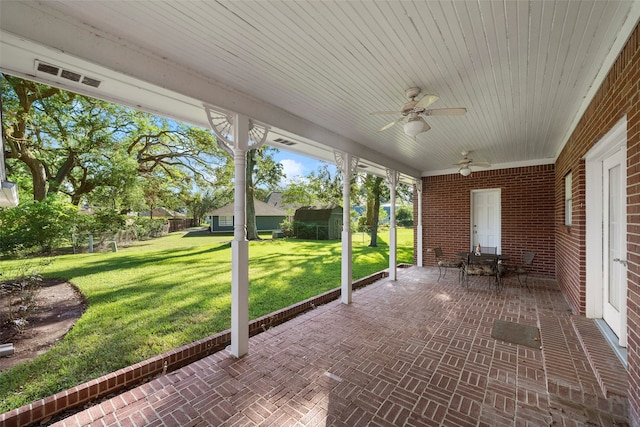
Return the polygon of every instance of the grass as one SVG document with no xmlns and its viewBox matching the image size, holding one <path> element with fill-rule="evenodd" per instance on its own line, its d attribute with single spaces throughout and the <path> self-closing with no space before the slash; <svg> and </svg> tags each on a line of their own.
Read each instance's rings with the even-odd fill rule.
<svg viewBox="0 0 640 427">
<path fill-rule="evenodd" d="M 44 354 L 0 374 L 0 412 L 7 411 L 148 358 L 230 328 L 231 284 L 231 263 L 230 236 L 211 235 L 207 233 L 174 233 L 166 237 L 138 243 L 117 252 L 58 256 L 51 264 L 41 268 L 44 277 L 65 279 L 79 288 L 89 302 L 89 307 L 65 338 Z M 249 312 L 251 320 L 339 286 L 341 274 L 341 242 L 280 239 L 251 242 L 249 250 Z M 368 247 L 368 237 L 357 233 L 353 237 L 353 278 L 357 279 L 388 268 L 388 233 L 379 234 L 377 248 Z M 398 228 L 398 262 L 413 263 L 413 229 Z M 18 268 L 20 261 L 0 260 L 0 271 L 7 276 Z"/>
</svg>

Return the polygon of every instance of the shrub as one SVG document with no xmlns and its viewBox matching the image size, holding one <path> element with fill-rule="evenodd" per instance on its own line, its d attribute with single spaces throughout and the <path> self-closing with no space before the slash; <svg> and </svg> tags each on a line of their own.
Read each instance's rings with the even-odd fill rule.
<svg viewBox="0 0 640 427">
<path fill-rule="evenodd" d="M 294 225 L 293 221 L 289 219 L 285 219 L 282 223 L 278 224 L 285 237 L 294 237 Z"/>
<path fill-rule="evenodd" d="M 124 229 L 126 224 L 124 215 L 117 213 L 115 210 L 105 209 L 97 211 L 94 215 L 78 215 L 75 225 L 75 231 L 73 237 L 73 242 L 74 252 L 77 252 L 80 247 L 88 245 L 88 239 L 91 234 L 98 246 L 102 244 L 107 240 L 117 240 L 116 236 L 120 231 Z"/>
<path fill-rule="evenodd" d="M 301 239 L 318 240 L 328 240 L 328 227 L 311 224 L 299 221 L 294 221 L 294 230 L 296 237 Z"/>
<path fill-rule="evenodd" d="M 144 217 L 135 217 L 130 227 L 132 229 L 137 240 L 145 240 L 154 237 L 158 237 L 167 232 L 166 220 L 162 219 L 155 219 Z"/>
<path fill-rule="evenodd" d="M 19 251 L 26 253 L 50 252 L 61 247 L 65 243 L 71 242 L 78 216 L 77 207 L 65 202 L 53 194 L 43 201 L 27 201 L 14 208 L 0 209 L 0 251 L 4 254 L 15 254 Z"/>
<path fill-rule="evenodd" d="M 396 214 L 396 221 L 397 225 L 405 227 L 413 226 L 413 209 L 407 206 L 402 206 L 397 209 Z"/>
</svg>

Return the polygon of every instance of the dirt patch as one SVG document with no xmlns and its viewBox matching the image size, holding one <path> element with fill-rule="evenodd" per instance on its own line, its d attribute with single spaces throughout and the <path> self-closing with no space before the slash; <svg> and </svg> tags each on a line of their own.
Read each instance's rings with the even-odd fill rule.
<svg viewBox="0 0 640 427">
<path fill-rule="evenodd" d="M 8 319 L 9 307 L 9 297 L 0 295 L 0 343 L 5 344 L 12 343 L 14 347 L 14 355 L 0 357 L 0 370 L 6 370 L 18 364 L 32 359 L 48 350 L 68 332 L 83 313 L 87 306 L 86 301 L 77 288 L 65 281 L 48 279 L 43 281 L 37 294 L 36 303 L 28 318 L 28 324 L 19 332 Z"/>
</svg>

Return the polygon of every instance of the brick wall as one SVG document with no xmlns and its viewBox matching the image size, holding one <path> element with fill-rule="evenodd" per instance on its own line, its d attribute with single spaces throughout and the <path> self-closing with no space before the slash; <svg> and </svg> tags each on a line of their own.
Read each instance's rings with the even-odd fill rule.
<svg viewBox="0 0 640 427">
<path fill-rule="evenodd" d="M 519 261 L 523 251 L 531 251 L 536 253 L 532 274 L 544 277 L 555 278 L 554 197 L 554 164 L 486 171 L 475 171 L 469 178 L 456 174 L 422 178 L 423 190 L 423 255 L 424 265 L 436 265 L 433 253 L 426 250 L 435 246 L 441 246 L 446 254 L 450 255 L 470 248 L 471 191 L 485 189 L 501 189 L 501 238 L 502 254 L 509 255 Z"/>
<path fill-rule="evenodd" d="M 585 165 L 582 158 L 625 114 L 627 118 L 627 223 L 628 294 L 627 307 L 629 395 L 631 426 L 640 426 L 640 27 L 637 26 L 586 111 L 557 160 L 555 185 L 556 201 L 556 232 L 557 276 L 558 282 L 574 312 L 583 314 L 585 310 L 585 213 L 587 209 L 585 199 Z M 573 183 L 573 225 L 569 230 L 563 226 L 563 178 L 568 171 L 572 171 Z"/>
</svg>

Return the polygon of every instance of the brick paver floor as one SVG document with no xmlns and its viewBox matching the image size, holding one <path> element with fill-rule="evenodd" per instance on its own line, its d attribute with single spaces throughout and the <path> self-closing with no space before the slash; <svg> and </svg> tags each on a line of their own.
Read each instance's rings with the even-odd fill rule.
<svg viewBox="0 0 640 427">
<path fill-rule="evenodd" d="M 459 285 L 455 274 L 437 283 L 437 269 L 413 267 L 399 270 L 397 282 L 385 279 L 354 292 L 352 305 L 331 302 L 250 339 L 249 355 L 237 360 L 224 350 L 87 409 L 55 424 L 59 426 L 93 425 L 98 426 L 259 426 L 461 426 L 626 425 L 627 398 L 613 394 L 606 398 L 585 354 L 568 306 L 554 281 L 530 280 L 531 293 L 509 280 L 503 292 L 496 296 L 480 278 L 467 290 Z M 542 350 L 503 342 L 490 337 L 495 318 L 540 327 Z M 624 374 L 624 369 L 612 352 L 607 362 Z M 608 388 L 625 390 L 624 386 L 613 384 Z"/>
</svg>

